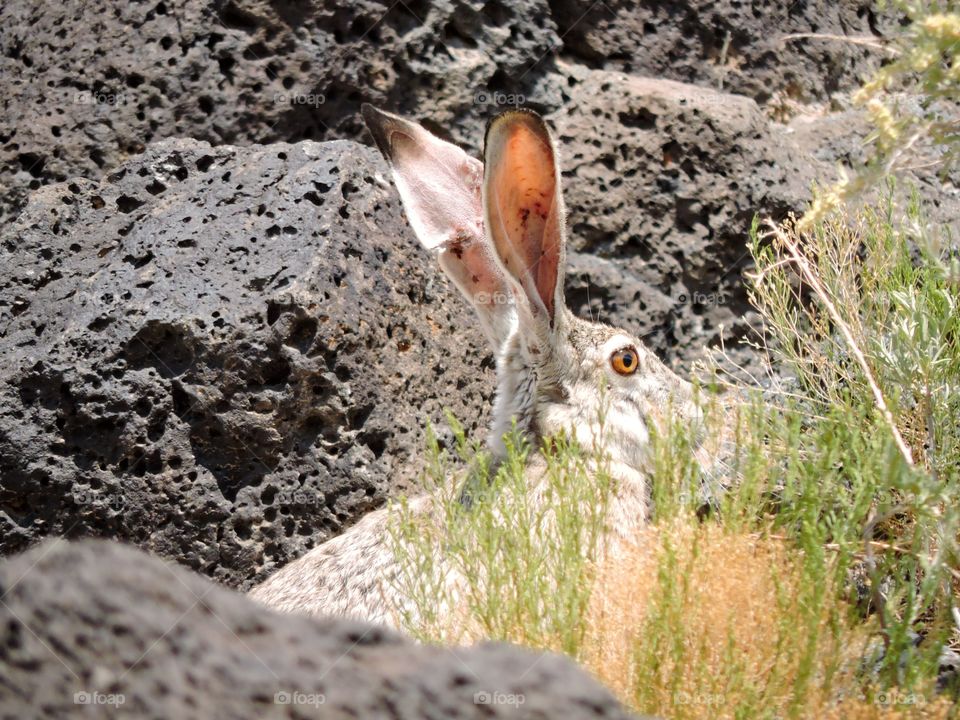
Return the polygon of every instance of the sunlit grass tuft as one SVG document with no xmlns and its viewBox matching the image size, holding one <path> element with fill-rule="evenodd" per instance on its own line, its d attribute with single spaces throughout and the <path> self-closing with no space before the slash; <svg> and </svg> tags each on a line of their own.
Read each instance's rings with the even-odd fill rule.
<svg viewBox="0 0 960 720">
<path fill-rule="evenodd" d="M 734 386 L 723 400 L 702 388 L 703 422 L 692 428 L 679 420 L 651 426 L 650 473 L 653 520 L 626 548 L 605 545 L 606 510 L 616 489 L 599 448 L 584 448 L 558 437 L 536 450 L 514 436 L 506 461 L 494 472 L 484 454 L 467 445 L 458 427 L 459 453 L 472 467 L 468 504 L 451 481 L 451 463 L 434 442 L 428 488 L 440 509 L 427 521 L 401 506 L 396 531 L 402 594 L 412 600 L 400 618 L 405 628 L 424 641 L 466 642 L 488 637 L 563 652 L 577 659 L 637 711 L 672 718 L 913 718 L 950 716 L 955 691 L 938 672 L 942 651 L 958 640 L 958 532 L 960 528 L 960 286 L 953 271 L 957 250 L 912 207 L 906 218 L 894 218 L 888 207 L 822 222 L 808 234 L 789 224 L 754 229 L 751 247 L 757 270 L 750 280 L 751 298 L 765 325 L 756 349 L 776 370 L 765 388 Z M 543 462 L 535 491 L 525 470 L 531 462 Z M 708 373 L 704 387 L 723 386 L 722 378 Z"/>
<path fill-rule="evenodd" d="M 848 620 L 829 581 L 814 587 L 804 557 L 784 541 L 765 533 L 729 532 L 714 522 L 699 524 L 694 516 L 663 522 L 649 529 L 627 557 L 607 564 L 599 574 L 590 614 L 591 633 L 583 654 L 586 665 L 627 703 L 645 712 L 670 718 L 813 717 L 833 701 L 835 694 L 854 680 L 862 652 L 870 641 L 869 632 Z"/>
</svg>

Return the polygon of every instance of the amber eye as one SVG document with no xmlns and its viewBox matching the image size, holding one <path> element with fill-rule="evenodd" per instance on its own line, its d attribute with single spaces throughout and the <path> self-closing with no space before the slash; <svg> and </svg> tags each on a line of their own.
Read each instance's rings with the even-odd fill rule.
<svg viewBox="0 0 960 720">
<path fill-rule="evenodd" d="M 631 375 L 637 370 L 639 363 L 638 355 L 636 349 L 632 346 L 628 346 L 620 349 L 613 353 L 610 360 L 613 368 L 619 375 Z"/>
</svg>

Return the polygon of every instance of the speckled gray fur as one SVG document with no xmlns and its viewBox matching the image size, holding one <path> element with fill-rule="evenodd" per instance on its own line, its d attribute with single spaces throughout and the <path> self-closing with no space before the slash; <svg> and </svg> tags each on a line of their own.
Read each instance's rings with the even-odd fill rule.
<svg viewBox="0 0 960 720">
<path fill-rule="evenodd" d="M 563 304 L 563 265 L 565 238 L 557 156 L 546 124 L 532 113 L 507 113 L 494 121 L 488 133 L 482 189 L 476 162 L 407 120 L 368 108 L 364 114 L 380 147 L 391 163 L 410 221 L 425 247 L 438 253 L 443 267 L 476 309 L 497 356 L 497 394 L 487 444 L 496 462 L 505 453 L 502 437 L 515 424 L 538 449 L 543 439 L 561 432 L 572 434 L 583 446 L 603 452 L 617 486 L 608 518 L 613 553 L 619 541 L 629 541 L 650 515 L 648 442 L 650 429 L 673 415 L 693 424 L 701 419 L 690 384 L 671 371 L 637 338 L 623 330 L 575 317 Z M 401 570 L 389 528 L 391 508 L 383 508 L 278 572 L 252 591 L 251 597 L 280 610 L 317 615 L 344 615 L 393 625 L 406 606 L 395 578 Z M 528 229 L 527 198 L 545 194 L 522 185 L 530 176 L 554 190 L 541 233 Z M 517 137 L 535 148 L 540 140 L 552 149 L 536 162 L 550 163 L 546 169 L 524 166 L 517 172 L 501 174 L 496 168 L 514 161 Z M 538 264 L 553 258 L 558 266 L 556 279 L 509 269 L 533 241 Z M 535 503 L 543 498 L 544 464 L 535 454 L 527 469 L 527 486 Z M 639 368 L 632 374 L 620 375 L 611 368 L 611 355 L 622 348 L 631 348 Z M 431 497 L 418 497 L 410 505 L 416 515 L 430 516 L 435 506 Z M 496 288 L 504 300 L 494 307 L 485 302 L 488 288 Z M 451 582 L 459 582 L 450 567 L 439 572 Z M 489 228 L 502 226 L 500 246 Z M 438 567 L 445 567 L 442 548 L 436 548 Z M 488 254 L 467 254 L 477 248 L 490 250 Z M 434 176 L 458 178 L 436 182 Z M 522 218 L 512 231 L 512 217 Z"/>
</svg>

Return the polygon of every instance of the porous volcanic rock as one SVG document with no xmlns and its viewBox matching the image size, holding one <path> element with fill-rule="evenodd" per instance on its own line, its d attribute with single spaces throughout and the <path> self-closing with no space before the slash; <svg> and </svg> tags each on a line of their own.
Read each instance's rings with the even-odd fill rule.
<svg viewBox="0 0 960 720">
<path fill-rule="evenodd" d="M 831 163 L 835 166 L 821 178 L 825 182 L 835 182 L 839 175 L 835 164 L 856 167 L 867 160 L 867 149 L 862 139 L 871 133 L 871 125 L 862 109 L 849 109 L 824 115 L 799 115 L 789 123 L 787 130 L 792 140 L 812 159 Z M 944 177 L 937 172 L 937 168 L 926 164 L 921 153 L 902 174 L 895 185 L 893 196 L 894 204 L 901 207 L 910 204 L 914 189 L 923 200 L 924 215 L 930 222 L 953 227 L 955 237 L 960 217 L 960 168 L 955 167 Z M 879 198 L 889 196 L 889 189 L 884 183 L 857 201 L 866 204 L 875 204 Z"/>
<path fill-rule="evenodd" d="M 376 151 L 349 141 L 239 148 L 188 140 L 161 141 L 101 181 L 80 180 L 39 189 L 17 223 L 0 234 L 0 552 L 18 552 L 45 535 L 117 537 L 140 545 L 233 586 L 244 586 L 330 536 L 416 477 L 427 421 L 442 425 L 448 408 L 477 436 L 490 401 L 493 362 L 468 309 L 409 231 L 384 163 Z"/>
<path fill-rule="evenodd" d="M 13 553 L 48 535 L 113 537 L 132 542 L 234 586 L 245 587 L 334 534 L 413 481 L 421 468 L 426 423 L 443 426 L 445 408 L 461 419 L 474 439 L 482 437 L 493 385 L 492 358 L 475 327 L 474 316 L 411 234 L 384 162 L 374 150 L 350 141 L 239 147 L 166 139 L 98 181 L 80 179 L 38 189 L 19 220 L 0 233 L 0 553 Z M 752 320 L 741 281 L 749 226 L 754 214 L 780 216 L 802 208 L 817 172 L 830 173 L 829 157 L 849 147 L 827 131 L 829 118 L 789 127 L 770 121 L 753 100 L 687 84 L 562 65 L 568 102 L 549 118 L 558 134 L 570 233 L 567 301 L 580 316 L 596 316 L 633 332 L 679 370 L 722 337 L 730 349 Z M 818 136 L 833 138 L 822 156 L 814 150 Z"/>
<path fill-rule="evenodd" d="M 582 315 L 597 314 L 638 334 L 669 361 L 676 363 L 697 358 L 705 346 L 719 343 L 722 335 L 730 348 L 747 332 L 751 315 L 741 274 L 752 262 L 746 245 L 753 216 L 781 218 L 804 207 L 818 173 L 831 172 L 831 165 L 814 159 L 795 142 L 785 126 L 769 120 L 752 99 L 688 84 L 605 71 L 585 71 L 569 66 L 570 100 L 550 118 L 555 125 L 561 152 L 574 275 L 568 281 L 568 300 Z"/>
<path fill-rule="evenodd" d="M 443 648 L 416 644 L 382 628 L 348 621 L 318 621 L 274 612 L 198 576 L 129 547 L 105 541 L 66 542 L 54 540 L 0 565 L 0 719 L 123 718 L 151 719 L 322 718 L 406 719 L 439 718 L 553 718 L 626 720 L 630 716 L 606 690 L 568 659 L 502 644 L 485 644 L 471 648 Z"/>
<path fill-rule="evenodd" d="M 128 540 L 234 586 L 245 587 L 338 531 L 417 477 L 427 421 L 442 425 L 446 407 L 479 439 L 492 392 L 492 358 L 479 336 L 471 313 L 411 234 L 385 164 L 375 151 L 349 141 L 241 148 L 167 139 L 98 181 L 79 179 L 38 190 L 21 217 L 0 236 L 0 552 L 16 552 L 45 535 L 96 535 Z M 559 140 L 570 231 L 567 301 L 581 316 L 597 315 L 640 336 L 665 359 L 681 368 L 724 334 L 729 344 L 748 327 L 747 303 L 738 276 L 748 261 L 746 232 L 754 213 L 779 216 L 803 206 L 816 167 L 779 124 L 770 122 L 752 100 L 687 84 L 564 67 L 569 103 L 551 117 Z"/>
<path fill-rule="evenodd" d="M 537 78 L 559 42 L 544 0 L 466 2 L 411 0 L 400 3 L 347 0 L 293 3 L 264 0 L 155 0 L 149 2 L 66 0 L 53 3 L 11 2 L 0 6 L 0 184 L 9 190 L 0 203 L 0 221 L 23 205 L 28 189 L 79 175 L 98 178 L 156 140 L 172 137 L 191 137 L 222 145 L 362 137 L 359 106 L 364 100 L 409 113 L 414 110 L 438 123 L 462 128 L 470 138 L 477 134 L 491 107 L 482 92 L 488 85 L 501 86 L 536 65 L 527 81 Z"/>
<path fill-rule="evenodd" d="M 634 0 L 606 0 L 592 4 L 584 0 L 551 0 L 551 13 L 562 38 L 565 54 L 590 67 L 619 70 L 628 73 L 685 81 L 744 95 L 761 104 L 772 102 L 771 112 L 778 113 L 777 104 L 827 102 L 835 93 L 856 88 L 883 58 L 877 48 L 845 40 L 849 37 L 870 40 L 891 30 L 891 20 L 877 13 L 873 0 L 794 1 L 772 0 L 673 0 L 658 2 L 638 2 Z"/>
<path fill-rule="evenodd" d="M 879 56 L 875 49 L 827 38 L 784 41 L 789 33 L 869 36 L 884 30 L 867 1 L 813 2 L 678 0 L 643 3 L 632 0 L 408 0 L 396 4 L 367 0 L 319 0 L 297 3 L 262 0 L 153 0 L 149 2 L 64 0 L 55 3 L 7 2 L 0 5 L 0 188 L 0 221 L 18 213 L 31 189 L 75 176 L 98 177 L 163 137 L 193 137 L 219 145 L 364 137 L 358 109 L 364 100 L 429 121 L 434 128 L 477 151 L 484 122 L 494 109 L 523 100 L 543 113 L 558 110 L 567 99 L 563 73 L 555 72 L 558 56 L 583 66 L 670 78 L 744 94 L 780 113 L 777 102 L 823 102 L 870 71 Z"/>
</svg>

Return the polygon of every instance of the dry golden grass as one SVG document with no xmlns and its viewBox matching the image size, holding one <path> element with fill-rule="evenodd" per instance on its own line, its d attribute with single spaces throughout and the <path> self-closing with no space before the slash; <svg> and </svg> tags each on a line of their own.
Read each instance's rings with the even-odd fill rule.
<svg viewBox="0 0 960 720">
<path fill-rule="evenodd" d="M 821 592 L 801 585 L 803 556 L 783 541 L 750 533 L 732 533 L 712 524 L 678 521 L 650 528 L 633 550 L 610 560 L 599 570 L 590 612 L 589 635 L 583 655 L 586 666 L 629 705 L 641 712 L 677 719 L 765 717 L 839 718 L 947 718 L 950 703 L 926 702 L 924 697 L 888 693 L 867 699 L 855 676 L 865 645 L 871 641 L 869 628 L 849 620 L 846 608 L 837 605 L 835 588 L 823 587 Z"/>
<path fill-rule="evenodd" d="M 952 717 L 953 705 L 949 700 L 941 698 L 930 702 L 921 702 L 911 705 L 894 706 L 857 700 L 850 700 L 823 709 L 821 713 L 812 717 L 823 718 L 823 720 L 915 720 L 926 719 L 935 720 Z"/>
</svg>

